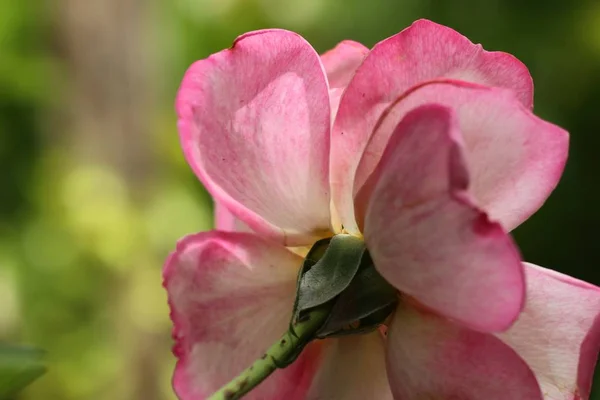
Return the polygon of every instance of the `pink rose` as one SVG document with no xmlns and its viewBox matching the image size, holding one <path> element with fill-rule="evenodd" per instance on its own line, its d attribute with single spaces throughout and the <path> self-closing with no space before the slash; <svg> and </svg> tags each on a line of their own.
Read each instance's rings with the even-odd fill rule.
<svg viewBox="0 0 600 400">
<path fill-rule="evenodd" d="M 179 357 L 173 384 L 181 400 L 205 399 L 258 358 L 288 327 L 294 301 L 297 273 L 307 249 L 318 239 L 343 232 L 363 238 L 378 272 L 399 291 L 400 301 L 385 336 L 380 332 L 312 342 L 294 364 L 275 373 L 248 395 L 249 399 L 393 399 L 545 399 L 562 400 L 587 399 L 600 343 L 600 288 L 522 261 L 509 233 L 539 208 L 557 184 L 567 161 L 568 133 L 532 114 L 533 84 L 526 67 L 510 54 L 485 51 L 452 29 L 421 19 L 410 27 L 368 49 L 348 40 L 320 57 L 300 35 L 285 30 L 266 30 L 244 34 L 228 49 L 190 66 L 176 99 L 181 141 L 188 163 L 217 202 L 217 230 L 184 237 L 166 263 L 164 277 L 174 322 L 175 354 Z"/>
</svg>

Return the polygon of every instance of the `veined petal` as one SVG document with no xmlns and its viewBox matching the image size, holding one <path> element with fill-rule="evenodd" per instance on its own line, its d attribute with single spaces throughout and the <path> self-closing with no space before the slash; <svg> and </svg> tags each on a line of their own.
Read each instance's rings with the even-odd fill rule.
<svg viewBox="0 0 600 400">
<path fill-rule="evenodd" d="M 341 42 L 334 48 L 324 53 L 321 57 L 322 62 L 326 71 L 330 88 L 344 88 L 348 85 L 356 70 L 362 62 L 370 50 L 360 43 L 350 40 L 346 40 Z"/>
<path fill-rule="evenodd" d="M 526 263 L 527 295 L 525 308 L 514 326 L 499 337 L 513 348 L 525 359 L 536 375 L 546 399 L 559 400 L 589 399 L 594 369 L 600 350 L 600 288 L 554 271 Z"/>
<path fill-rule="evenodd" d="M 359 191 L 377 165 L 393 131 L 401 119 L 411 110 L 423 104 L 435 103 L 444 105 L 455 110 L 466 149 L 465 154 L 471 177 L 470 190 L 479 206 L 489 213 L 491 219 L 501 222 L 505 229 L 510 230 L 517 226 L 538 210 L 558 183 L 566 162 L 568 151 L 568 133 L 562 129 L 538 118 L 525 108 L 510 90 L 486 87 L 459 81 L 437 80 L 413 88 L 394 101 L 384 113 L 371 137 L 358 167 L 354 184 L 355 194 Z"/>
<path fill-rule="evenodd" d="M 318 53 L 298 34 L 282 30 L 265 30 L 245 34 L 236 40 L 232 48 L 195 63 L 187 71 L 179 91 L 176 104 L 181 142 L 188 162 L 217 202 L 221 202 L 237 217 L 258 233 L 287 245 L 309 244 L 330 228 L 329 199 L 329 158 L 330 110 L 327 80 Z"/>
<path fill-rule="evenodd" d="M 543 400 L 540 389 L 532 371 L 516 352 L 493 335 L 470 330 L 451 323 L 435 315 L 418 311 L 407 304 L 401 304 L 394 315 L 387 337 L 387 368 L 391 389 L 396 400 L 431 399 L 481 400 L 505 400 L 509 399 L 536 400 Z"/>
<path fill-rule="evenodd" d="M 533 100 L 533 84 L 527 68 L 512 55 L 501 52 L 488 52 L 450 28 L 425 20 L 419 20 L 403 31 L 375 45 L 356 72 L 342 97 L 332 133 L 332 158 L 331 165 L 332 195 L 345 229 L 352 233 L 358 230 L 355 222 L 352 198 L 354 175 L 362 153 L 373 130 L 383 111 L 399 96 L 413 86 L 425 81 L 441 77 L 457 79 L 512 89 L 525 107 L 531 108 Z"/>
<path fill-rule="evenodd" d="M 295 280 L 302 258 L 282 247 L 252 234 L 211 231 L 186 237 L 178 243 L 177 249 L 167 261 L 164 271 L 164 285 L 167 290 L 174 328 L 173 335 L 175 342 L 174 353 L 179 358 L 173 380 L 175 390 L 181 400 L 195 400 L 205 398 L 235 377 L 262 355 L 288 328 L 295 296 Z M 296 362 L 284 370 L 278 370 L 265 382 L 249 394 L 250 399 L 273 399 L 278 398 L 303 399 L 310 385 L 318 356 L 315 347 L 309 346 Z"/>
<path fill-rule="evenodd" d="M 377 168 L 365 185 L 365 192 L 372 193 L 365 214 L 364 238 L 375 265 L 384 278 L 401 291 L 436 312 L 476 330 L 493 332 L 507 329 L 517 317 L 523 306 L 525 284 L 519 253 L 511 238 L 505 233 L 500 225 L 489 220 L 486 214 L 474 206 L 467 191 L 469 178 L 457 123 L 451 110 L 439 105 L 426 105 L 409 112 L 395 130 Z"/>
<path fill-rule="evenodd" d="M 316 374 L 306 399 L 311 400 L 362 400 L 366 399 L 387 400 L 393 400 L 386 374 L 384 342 L 379 332 L 375 332 L 370 334 L 350 336 L 326 340 L 322 355 L 322 363 Z"/>
</svg>

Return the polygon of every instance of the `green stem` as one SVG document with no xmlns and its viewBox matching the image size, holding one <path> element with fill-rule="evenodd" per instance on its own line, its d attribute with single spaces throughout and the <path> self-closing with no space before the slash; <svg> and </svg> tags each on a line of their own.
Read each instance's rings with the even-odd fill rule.
<svg viewBox="0 0 600 400">
<path fill-rule="evenodd" d="M 302 320 L 290 325 L 290 329 L 282 336 L 282 338 L 272 345 L 261 358 L 257 360 L 247 369 L 208 398 L 208 400 L 235 400 L 239 399 L 259 384 L 278 368 L 283 368 L 293 361 L 297 355 L 301 352 L 305 345 L 314 339 L 314 335 L 319 328 L 323 325 L 329 313 L 329 307 L 317 307 L 305 315 Z"/>
</svg>

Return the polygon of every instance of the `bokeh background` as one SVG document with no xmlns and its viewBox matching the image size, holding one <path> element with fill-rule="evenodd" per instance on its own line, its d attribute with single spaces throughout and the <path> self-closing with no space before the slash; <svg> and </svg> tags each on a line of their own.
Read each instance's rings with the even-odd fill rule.
<svg viewBox="0 0 600 400">
<path fill-rule="evenodd" d="M 571 131 L 571 156 L 561 184 L 542 210 L 514 233 L 526 259 L 600 285 L 599 225 L 600 221 L 600 7 L 599 1 L 527 0 L 106 0 L 0 1 L 0 339 L 45 347 L 50 372 L 22 393 L 22 400 L 129 399 L 159 400 L 174 399 L 169 382 L 173 364 L 166 297 L 161 286 L 161 264 L 179 236 L 212 227 L 211 201 L 182 159 L 177 136 L 172 103 L 180 80 L 189 63 L 229 46 L 236 36 L 248 30 L 279 26 L 300 32 L 322 53 L 347 37 L 370 45 L 397 32 L 422 16 L 450 26 L 489 49 L 509 51 L 528 65 L 536 83 L 536 114 Z"/>
</svg>

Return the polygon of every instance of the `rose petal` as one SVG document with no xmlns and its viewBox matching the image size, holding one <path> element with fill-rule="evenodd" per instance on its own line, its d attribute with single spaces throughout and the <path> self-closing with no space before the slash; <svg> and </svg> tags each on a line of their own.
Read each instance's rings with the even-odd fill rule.
<svg viewBox="0 0 600 400">
<path fill-rule="evenodd" d="M 542 394 L 533 374 L 525 362 L 508 346 L 493 335 L 474 331 L 453 324 L 432 314 L 422 313 L 406 304 L 401 304 L 394 315 L 387 337 L 387 370 L 391 388 L 395 399 L 402 400 L 420 399 L 493 400 L 519 399 L 528 400 L 542 400 Z"/>
<path fill-rule="evenodd" d="M 370 50 L 356 41 L 346 40 L 341 42 L 334 48 L 326 52 L 320 57 L 326 71 L 330 89 L 329 89 L 331 113 L 331 120 L 333 121 L 337 112 L 342 93 L 353 76 L 355 71 L 362 62 Z"/>
<path fill-rule="evenodd" d="M 512 347 L 521 355 L 534 371 L 547 399 L 560 400 L 589 399 L 594 369 L 600 349 L 600 288 L 559 273 L 530 264 L 526 264 L 527 292 L 526 304 L 523 312 L 513 327 L 499 337 Z"/>
<path fill-rule="evenodd" d="M 219 202 L 214 202 L 214 221 L 215 229 L 223 231 L 236 231 L 235 226 L 238 220 L 233 215 L 227 208 Z"/>
<path fill-rule="evenodd" d="M 214 224 L 216 230 L 235 232 L 233 231 L 242 232 L 252 232 L 252 230 L 248 227 L 241 221 L 232 214 L 224 205 L 219 202 L 214 202 L 214 214 L 215 220 Z"/>
<path fill-rule="evenodd" d="M 419 20 L 403 31 L 375 45 L 356 72 L 342 98 L 332 134 L 332 159 L 331 164 L 332 196 L 346 230 L 354 234 L 357 230 L 351 196 L 355 171 L 364 148 L 381 114 L 391 102 L 411 87 L 421 82 L 440 77 L 459 79 L 491 86 L 505 87 L 514 90 L 525 107 L 531 108 L 533 99 L 533 84 L 527 68 L 512 55 L 501 52 L 487 52 L 479 45 L 474 45 L 465 37 L 450 28 L 425 20 Z"/>
<path fill-rule="evenodd" d="M 523 305 L 525 284 L 518 250 L 511 239 L 498 224 L 490 221 L 485 214 L 474 206 L 466 191 L 469 179 L 456 120 L 450 109 L 437 105 L 426 105 L 409 112 L 395 130 L 378 167 L 364 187 L 372 194 L 365 216 L 365 241 L 375 265 L 384 278 L 402 292 L 413 297 L 426 306 L 475 330 L 498 331 L 506 329 L 514 322 Z"/>
<path fill-rule="evenodd" d="M 346 40 L 341 42 L 334 48 L 324 53 L 321 57 L 322 62 L 326 71 L 330 88 L 343 88 L 347 86 L 355 72 L 370 50 L 360 43 L 350 40 Z"/>
<path fill-rule="evenodd" d="M 296 273 L 303 259 L 282 247 L 251 234 L 211 231 L 187 237 L 181 241 L 166 263 L 164 273 L 164 285 L 168 293 L 171 315 L 174 325 L 173 335 L 176 342 L 173 353 L 179 358 L 173 379 L 174 387 L 181 400 L 205 398 L 243 371 L 287 330 L 294 301 Z M 274 398 L 303 398 L 310 385 L 318 354 L 309 347 L 291 367 L 277 371 L 266 381 L 250 394 L 249 398 L 257 399 Z"/>
<path fill-rule="evenodd" d="M 331 117 L 332 121 L 335 119 L 339 106 L 341 98 L 342 95 L 345 89 L 346 88 L 335 88 L 329 90 L 330 99 Z"/>
<path fill-rule="evenodd" d="M 307 400 L 358 400 L 369 399 L 384 400 L 392 398 L 386 374 L 383 341 L 378 331 L 370 334 L 350 336 L 327 340 L 322 356 L 322 363 L 314 378 L 313 383 L 307 395 Z"/>
<path fill-rule="evenodd" d="M 185 155 L 192 168 L 216 200 L 223 203 L 234 215 L 260 234 L 286 244 L 309 244 L 330 228 L 328 171 L 330 118 L 328 87 L 324 71 L 317 53 L 305 40 L 296 34 L 282 30 L 265 30 L 245 34 L 237 39 L 232 48 L 213 55 L 192 65 L 186 73 L 177 97 L 178 126 Z"/>
<path fill-rule="evenodd" d="M 471 173 L 470 189 L 480 207 L 487 211 L 491 218 L 500 222 L 508 230 L 513 229 L 539 209 L 557 184 L 564 169 L 568 153 L 568 133 L 562 129 L 538 118 L 522 105 L 510 90 L 491 88 L 459 81 L 434 81 L 412 89 L 399 98 L 387 109 L 372 135 L 358 167 L 354 185 L 355 193 L 359 191 L 376 166 L 394 129 L 407 112 L 421 105 L 433 102 L 445 105 L 456 111 L 462 136 L 465 142 L 467 162 Z"/>
</svg>

